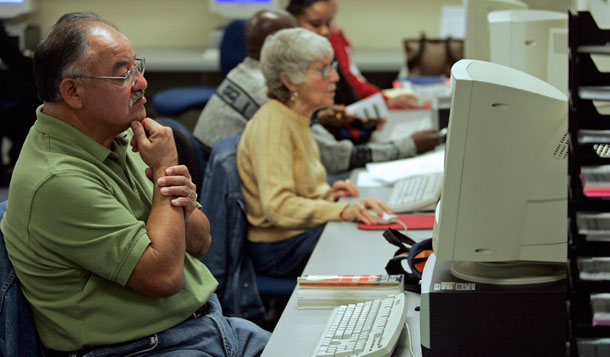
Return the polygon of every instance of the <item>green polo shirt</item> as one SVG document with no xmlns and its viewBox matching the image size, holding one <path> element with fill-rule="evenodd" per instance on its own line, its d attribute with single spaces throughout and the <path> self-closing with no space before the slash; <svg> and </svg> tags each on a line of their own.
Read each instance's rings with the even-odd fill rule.
<svg viewBox="0 0 610 357">
<path fill-rule="evenodd" d="M 7 211 L 0 225 L 5 238 L 7 251 L 21 283 L 24 294 L 32 306 L 35 323 L 43 344 L 49 348 L 62 351 L 76 350 L 89 346 L 118 343 L 148 336 L 176 325 L 185 319 L 208 299 L 217 287 L 217 282 L 206 267 L 198 260 L 187 254 L 184 264 L 184 286 L 180 292 L 169 298 L 154 298 L 146 296 L 125 286 L 133 270 L 150 241 L 145 225 L 151 208 L 153 184 L 145 175 L 146 166 L 138 153 L 133 153 L 129 144 L 132 134 L 129 130 L 117 136 L 108 150 L 78 130 L 62 121 L 44 114 L 40 106 L 37 111 L 37 120 L 26 140 L 12 176 Z"/>
</svg>

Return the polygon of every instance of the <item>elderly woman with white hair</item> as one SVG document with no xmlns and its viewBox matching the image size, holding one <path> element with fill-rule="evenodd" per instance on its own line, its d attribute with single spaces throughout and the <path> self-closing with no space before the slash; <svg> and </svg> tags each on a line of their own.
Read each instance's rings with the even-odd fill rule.
<svg viewBox="0 0 610 357">
<path fill-rule="evenodd" d="M 261 107 L 248 123 L 242 136 L 237 153 L 237 161 L 247 212 L 250 256 L 258 273 L 278 277 L 295 277 L 300 275 L 321 233 L 325 223 L 331 221 L 352 221 L 361 220 L 369 224 L 375 222 L 367 209 L 374 209 L 380 216 L 384 211 L 392 213 L 385 204 L 373 198 L 362 200 L 353 205 L 336 202 L 339 197 L 358 194 L 356 186 L 349 180 L 335 182 L 331 188 L 326 182 L 326 172 L 321 162 L 318 147 L 310 132 L 310 118 L 315 111 L 333 104 L 337 79 L 336 63 L 332 61 L 333 51 L 327 39 L 303 28 L 284 29 L 267 38 L 262 49 L 261 65 L 271 101 Z"/>
</svg>

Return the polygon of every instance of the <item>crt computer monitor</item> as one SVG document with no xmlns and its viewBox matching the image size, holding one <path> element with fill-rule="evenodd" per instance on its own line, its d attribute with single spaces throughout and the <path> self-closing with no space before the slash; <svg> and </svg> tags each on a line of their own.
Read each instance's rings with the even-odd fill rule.
<svg viewBox="0 0 610 357">
<path fill-rule="evenodd" d="M 37 5 L 37 0 L 0 0 L 0 19 L 10 19 L 32 12 L 36 9 Z"/>
<path fill-rule="evenodd" d="M 569 55 L 568 38 L 568 28 L 552 28 L 549 33 L 549 42 L 547 58 L 547 70 L 546 81 L 562 91 L 562 92 L 569 96 L 568 77 L 568 72 L 569 64 L 568 59 Z"/>
<path fill-rule="evenodd" d="M 530 74 L 550 83 L 550 78 L 548 78 L 548 64 L 549 46 L 557 46 L 556 51 L 562 45 L 566 49 L 564 67 L 562 72 L 555 71 L 551 76 L 559 76 L 562 81 L 565 77 L 566 88 L 558 88 L 567 94 L 568 65 L 567 60 L 567 37 L 555 37 L 549 40 L 552 29 L 567 29 L 568 23 L 568 17 L 566 13 L 541 10 L 506 10 L 502 11 L 495 11 L 488 14 L 490 38 L 490 50 L 491 62 L 508 66 Z M 553 82 L 558 78 L 552 78 Z M 558 42 L 565 41 L 565 44 Z"/>
<path fill-rule="evenodd" d="M 464 6 L 466 10 L 466 30 L 464 44 L 464 57 L 468 59 L 475 59 L 489 61 L 490 55 L 489 40 L 490 42 L 487 16 L 491 11 L 518 9 L 525 9 L 528 7 L 525 3 L 515 0 L 464 0 Z"/>
<path fill-rule="evenodd" d="M 567 99 L 562 92 L 545 82 L 528 74 L 506 66 L 478 60 L 461 60 L 453 66 L 451 74 L 452 98 L 445 156 L 443 191 L 437 208 L 433 237 L 434 252 L 440 260 L 453 261 L 452 273 L 462 279 L 485 283 L 510 284 L 538 283 L 564 279 L 567 254 Z"/>
<path fill-rule="evenodd" d="M 278 9 L 278 0 L 209 0 L 209 8 L 211 12 L 230 18 L 248 18 L 259 10 L 266 9 Z"/>
</svg>

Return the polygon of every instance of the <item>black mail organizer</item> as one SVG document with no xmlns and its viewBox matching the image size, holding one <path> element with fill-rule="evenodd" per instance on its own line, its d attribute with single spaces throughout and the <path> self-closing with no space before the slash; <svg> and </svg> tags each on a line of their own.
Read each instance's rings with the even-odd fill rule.
<svg viewBox="0 0 610 357">
<path fill-rule="evenodd" d="M 592 57 L 597 57 L 610 62 L 610 30 L 600 29 L 589 12 L 573 12 L 569 13 L 569 84 L 570 92 L 568 125 L 570 138 L 570 153 L 568 161 L 569 186 L 568 211 L 568 231 L 569 287 L 567 308 L 569 313 L 569 350 L 571 356 L 608 356 L 610 349 L 610 115 L 600 113 L 610 113 L 610 72 L 600 72 Z"/>
</svg>

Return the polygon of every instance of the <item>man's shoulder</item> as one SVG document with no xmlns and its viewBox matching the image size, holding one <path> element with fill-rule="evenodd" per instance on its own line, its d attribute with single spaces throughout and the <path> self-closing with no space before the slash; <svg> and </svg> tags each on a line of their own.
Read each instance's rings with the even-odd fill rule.
<svg viewBox="0 0 610 357">
<path fill-rule="evenodd" d="M 68 180 L 74 184 L 85 177 L 95 180 L 99 177 L 99 173 L 94 168 L 94 164 L 86 159 L 87 152 L 79 156 L 63 149 L 54 149 L 54 144 L 40 144 L 44 141 L 48 141 L 44 137 L 39 140 L 27 140 L 21 151 L 20 156 L 13 171 L 11 184 L 9 190 L 9 195 L 14 195 L 18 197 L 33 197 L 38 189 L 50 180 L 59 180 L 63 181 Z"/>
<path fill-rule="evenodd" d="M 265 103 L 269 100 L 267 96 L 267 89 L 264 77 L 260 68 L 257 64 L 258 62 L 251 59 L 247 58 L 227 74 L 226 80 L 230 81 L 232 84 L 238 86 L 255 100 L 259 106 Z"/>
</svg>

